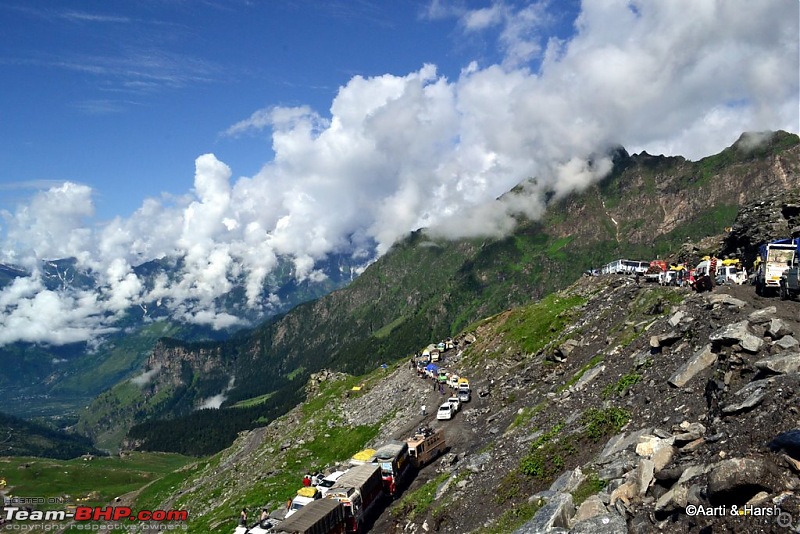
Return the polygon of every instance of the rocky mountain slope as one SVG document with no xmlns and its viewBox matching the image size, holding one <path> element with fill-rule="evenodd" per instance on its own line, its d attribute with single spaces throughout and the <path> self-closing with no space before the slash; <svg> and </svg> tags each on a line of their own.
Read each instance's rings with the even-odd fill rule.
<svg viewBox="0 0 800 534">
<path fill-rule="evenodd" d="M 204 463 L 170 488 L 145 490 L 136 504 L 190 509 L 191 532 L 231 532 L 241 506 L 279 508 L 298 486 L 305 470 L 332 469 L 357 449 L 408 436 L 421 424 L 444 428 L 451 451 L 420 472 L 398 500 L 386 504 L 372 523 L 371 532 L 580 532 L 780 532 L 800 518 L 800 457 L 797 438 L 784 434 L 800 427 L 797 386 L 800 368 L 800 303 L 758 297 L 750 286 L 723 286 L 701 295 L 686 289 L 635 283 L 629 276 L 584 277 L 570 287 L 535 304 L 510 310 L 471 325 L 466 331 L 476 340 L 446 353 L 443 366 L 471 379 L 475 396 L 450 422 L 421 416 L 420 406 L 435 407 L 443 397 L 404 363 L 358 378 L 332 373 L 317 374 L 309 384 L 309 400 L 268 426 L 242 433 L 233 446 Z"/>
<path fill-rule="evenodd" d="M 723 233 L 733 223 L 740 205 L 800 187 L 800 147 L 797 136 L 780 131 L 755 148 L 747 134 L 724 152 L 696 162 L 645 154 L 633 155 L 617 150 L 614 171 L 604 180 L 579 194 L 552 200 L 542 221 L 521 221 L 514 233 L 503 239 L 478 239 L 449 242 L 433 239 L 424 232 L 415 232 L 369 268 L 348 287 L 297 308 L 224 345 L 161 344 L 148 359 L 147 370 L 153 374 L 148 388 L 133 396 L 125 384 L 86 410 L 117 426 L 105 430 L 111 433 L 142 419 L 137 406 L 150 403 L 157 393 L 168 408 L 154 415 L 173 417 L 197 408 L 197 401 L 224 393 L 226 402 L 219 414 L 220 420 L 230 420 L 233 412 L 225 412 L 225 406 L 267 396 L 263 407 L 280 412 L 275 402 L 300 391 L 296 382 L 304 382 L 312 372 L 324 368 L 359 374 L 412 352 L 430 340 L 454 335 L 475 320 L 543 296 L 576 280 L 582 271 L 620 256 L 652 258 L 676 250 L 687 240 Z M 137 430 L 137 442 L 147 449 L 158 431 L 145 425 Z M 231 388 L 226 380 L 202 380 L 207 374 L 236 377 Z M 127 406 L 125 417 L 110 416 L 109 407 Z M 194 443 L 198 436 L 174 436 L 173 442 Z M 193 363 L 211 354 L 201 374 Z M 253 420 L 243 422 L 241 428 L 253 427 Z M 265 417 L 264 412 L 254 413 L 255 418 Z M 198 424 L 181 425 L 190 430 Z"/>
</svg>

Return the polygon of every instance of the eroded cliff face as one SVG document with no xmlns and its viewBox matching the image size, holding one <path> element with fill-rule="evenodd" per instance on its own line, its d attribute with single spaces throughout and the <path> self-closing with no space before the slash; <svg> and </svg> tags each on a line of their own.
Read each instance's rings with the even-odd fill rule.
<svg viewBox="0 0 800 534">
<path fill-rule="evenodd" d="M 725 238 L 723 246 L 723 253 L 742 257 L 746 263 L 751 263 L 757 257 L 759 245 L 778 238 L 800 237 L 800 191 L 796 189 L 792 191 L 765 195 L 758 201 L 742 207 L 736 221 L 730 232 Z"/>
<path fill-rule="evenodd" d="M 559 236 L 593 240 L 611 239 L 618 242 L 649 243 L 676 230 L 682 225 L 695 221 L 709 225 L 709 233 L 724 233 L 725 226 L 716 222 L 728 216 L 731 220 L 739 207 L 773 197 L 779 197 L 788 191 L 800 188 L 800 144 L 767 156 L 744 147 L 745 143 L 742 139 L 720 154 L 693 163 L 679 157 L 654 156 L 644 153 L 631 156 L 619 155 L 613 174 L 583 193 L 565 201 L 565 220 L 555 228 Z M 787 142 L 789 134 L 778 133 L 762 148 L 763 152 Z"/>
</svg>

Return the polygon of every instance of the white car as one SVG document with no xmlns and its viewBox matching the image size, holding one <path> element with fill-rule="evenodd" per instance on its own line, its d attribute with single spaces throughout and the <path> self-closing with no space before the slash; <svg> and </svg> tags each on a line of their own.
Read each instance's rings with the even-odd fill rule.
<svg viewBox="0 0 800 534">
<path fill-rule="evenodd" d="M 437 420 L 448 420 L 452 419 L 453 414 L 453 410 L 452 406 L 449 402 L 445 402 L 438 408 L 437 413 Z"/>
<path fill-rule="evenodd" d="M 454 395 L 454 396 L 449 397 L 447 401 L 451 406 L 453 410 L 454 413 L 459 411 L 460 407 L 460 401 L 458 397 L 459 396 Z"/>
<path fill-rule="evenodd" d="M 321 495 L 324 497 L 329 490 L 335 483 L 345 472 L 343 471 L 334 471 L 334 472 L 322 478 L 317 487 Z"/>
</svg>

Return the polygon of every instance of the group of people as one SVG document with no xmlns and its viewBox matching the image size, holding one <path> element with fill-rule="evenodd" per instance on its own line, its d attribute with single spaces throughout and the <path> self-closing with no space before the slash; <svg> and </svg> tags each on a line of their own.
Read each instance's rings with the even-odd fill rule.
<svg viewBox="0 0 800 534">
<path fill-rule="evenodd" d="M 325 476 L 321 473 L 318 472 L 313 474 L 306 474 L 304 477 L 302 482 L 304 487 L 317 486 L 324 477 Z"/>
<path fill-rule="evenodd" d="M 242 508 L 240 515 L 240 520 L 239 522 L 241 526 L 247 526 L 248 514 L 246 508 Z M 262 508 L 262 510 L 259 518 L 259 522 L 264 523 L 269 517 L 269 513 L 266 508 Z"/>
</svg>

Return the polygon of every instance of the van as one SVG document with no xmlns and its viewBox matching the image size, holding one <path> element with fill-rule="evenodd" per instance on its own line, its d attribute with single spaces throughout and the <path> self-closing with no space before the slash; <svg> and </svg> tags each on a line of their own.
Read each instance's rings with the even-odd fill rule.
<svg viewBox="0 0 800 534">
<path fill-rule="evenodd" d="M 286 518 L 287 518 L 293 515 L 298 511 L 311 502 L 320 499 L 322 496 L 316 487 L 304 487 L 296 491 L 297 495 L 293 498 L 288 507 Z"/>
<path fill-rule="evenodd" d="M 740 285 L 744 284 L 747 280 L 747 275 L 746 270 L 736 265 L 723 265 L 717 268 L 717 283 L 732 283 Z"/>
</svg>

